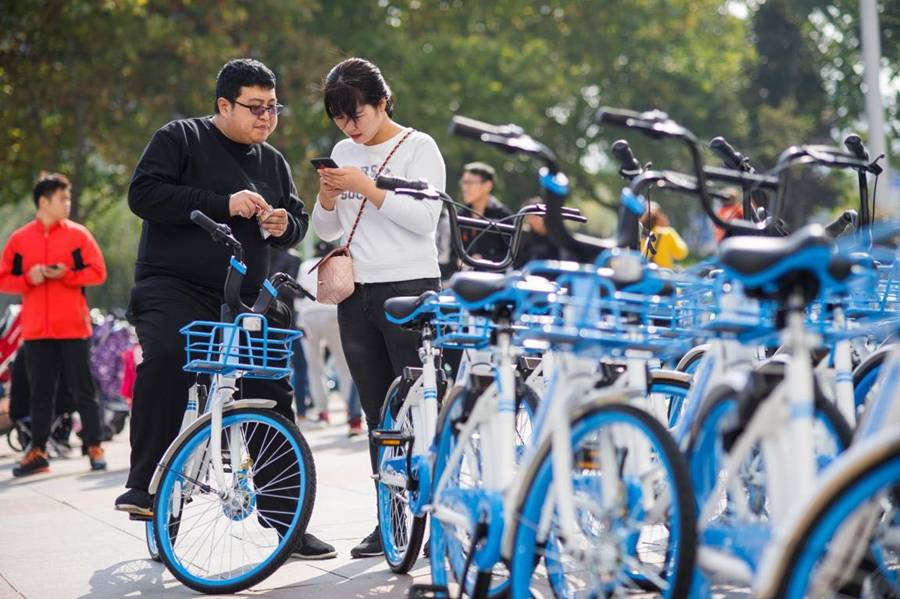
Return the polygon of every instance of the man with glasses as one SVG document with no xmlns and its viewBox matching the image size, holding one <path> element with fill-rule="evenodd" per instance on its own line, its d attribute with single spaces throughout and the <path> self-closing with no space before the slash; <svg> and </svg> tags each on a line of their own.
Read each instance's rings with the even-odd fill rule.
<svg viewBox="0 0 900 599">
<path fill-rule="evenodd" d="M 282 106 L 277 103 L 275 74 L 262 63 L 251 59 L 237 59 L 226 63 L 217 76 L 214 116 L 176 120 L 159 129 L 150 140 L 133 174 L 128 197 L 130 209 L 144 220 L 135 268 L 135 280 L 129 307 L 129 318 L 136 328 L 143 353 L 134 388 L 131 425 L 131 466 L 125 493 L 116 499 L 116 509 L 144 517 L 152 516 L 152 498 L 147 491 L 157 463 L 179 431 L 193 377 L 181 369 L 185 361 L 184 339 L 178 330 L 194 320 L 218 320 L 229 256 L 228 249 L 211 241 L 207 233 L 189 221 L 192 210 L 200 210 L 215 221 L 227 223 L 244 248 L 247 270 L 241 291 L 245 301 L 252 301 L 268 274 L 270 248 L 287 249 L 301 240 L 307 231 L 308 217 L 298 196 L 287 161 L 266 140 L 275 129 Z M 242 380 L 242 396 L 271 398 L 277 402 L 275 409 L 293 423 L 292 396 L 289 381 Z M 293 554 L 302 559 L 324 559 L 336 556 L 334 548 L 306 533 Z M 291 310 L 280 301 L 268 316 L 273 326 L 290 327 Z"/>
<path fill-rule="evenodd" d="M 464 170 L 460 183 L 467 210 L 460 211 L 460 215 L 470 217 L 499 221 L 508 217 L 513 213 L 493 195 L 495 172 L 494 167 L 482 162 L 472 162 L 464 166 Z M 485 232 L 471 229 L 462 229 L 460 233 L 464 247 L 469 255 L 497 262 L 501 261 L 506 257 L 511 237 L 489 230 Z"/>
</svg>

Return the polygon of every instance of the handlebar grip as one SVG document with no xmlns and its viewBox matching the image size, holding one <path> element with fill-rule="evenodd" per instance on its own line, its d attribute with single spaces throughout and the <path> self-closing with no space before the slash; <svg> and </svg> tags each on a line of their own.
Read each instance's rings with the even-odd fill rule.
<svg viewBox="0 0 900 599">
<path fill-rule="evenodd" d="M 454 116 L 451 120 L 449 131 L 452 134 L 481 141 L 482 135 L 489 135 L 500 136 L 509 133 L 504 128 L 463 116 Z"/>
<path fill-rule="evenodd" d="M 625 110 L 606 107 L 601 107 L 596 114 L 596 119 L 599 123 L 623 127 L 627 127 L 629 120 L 641 118 L 641 114 L 635 111 Z"/>
<path fill-rule="evenodd" d="M 709 143 L 709 147 L 722 161 L 726 167 L 736 170 L 741 170 L 745 157 L 734 149 L 722 136 L 716 136 Z"/>
<path fill-rule="evenodd" d="M 623 174 L 631 174 L 629 173 L 639 174 L 642 170 L 641 164 L 636 159 L 628 142 L 624 138 L 616 141 L 612 144 L 611 151 L 620 164 L 620 172 Z"/>
<path fill-rule="evenodd" d="M 827 235 L 833 239 L 838 237 L 844 233 L 848 227 L 856 222 L 858 217 L 856 211 L 848 209 L 843 212 L 840 216 L 831 223 L 824 227 Z"/>
<path fill-rule="evenodd" d="M 869 156 L 859 135 L 855 134 L 850 134 L 844 139 L 844 144 L 849 152 L 861 160 L 867 161 L 869 160 Z"/>
<path fill-rule="evenodd" d="M 400 177 L 384 176 L 379 176 L 376 180 L 376 188 L 393 191 L 400 188 L 422 190 L 427 189 L 429 185 L 428 180 L 422 179 L 412 180 Z"/>
<path fill-rule="evenodd" d="M 210 218 L 205 214 L 199 210 L 193 210 L 190 216 L 190 220 L 212 235 L 218 232 L 221 225 Z"/>
</svg>

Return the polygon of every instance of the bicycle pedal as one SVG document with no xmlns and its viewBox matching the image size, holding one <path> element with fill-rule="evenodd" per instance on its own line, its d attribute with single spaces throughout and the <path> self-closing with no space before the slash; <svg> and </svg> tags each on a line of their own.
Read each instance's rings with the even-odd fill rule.
<svg viewBox="0 0 900 599">
<path fill-rule="evenodd" d="M 404 445 L 408 443 L 412 443 L 414 436 L 408 433 L 400 431 L 376 429 L 369 432 L 370 438 L 374 445 L 381 447 L 396 447 Z"/>
<path fill-rule="evenodd" d="M 450 599 L 450 594 L 447 586 L 425 584 L 414 584 L 409 588 L 408 595 L 408 599 Z"/>
<path fill-rule="evenodd" d="M 134 521 L 140 521 L 145 522 L 152 521 L 152 514 L 146 515 L 143 514 L 129 513 L 129 520 Z"/>
</svg>

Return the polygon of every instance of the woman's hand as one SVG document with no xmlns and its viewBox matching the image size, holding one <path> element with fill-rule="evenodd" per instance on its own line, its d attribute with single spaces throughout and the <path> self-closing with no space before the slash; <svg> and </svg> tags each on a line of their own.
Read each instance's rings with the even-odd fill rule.
<svg viewBox="0 0 900 599">
<path fill-rule="evenodd" d="M 318 169 L 320 187 L 319 185 L 318 200 L 321 206 L 329 211 L 334 210 L 335 204 L 337 199 L 344 190 L 332 186 L 325 182 L 323 175 L 324 172 L 330 170 L 338 170 L 336 169 L 323 169 Z"/>
<path fill-rule="evenodd" d="M 321 180 L 329 187 L 343 191 L 348 191 L 360 194 L 367 197 L 372 195 L 373 190 L 377 189 L 375 186 L 374 181 L 370 178 L 358 168 L 354 167 L 343 167 L 336 169 L 321 169 L 319 172 Z"/>
</svg>

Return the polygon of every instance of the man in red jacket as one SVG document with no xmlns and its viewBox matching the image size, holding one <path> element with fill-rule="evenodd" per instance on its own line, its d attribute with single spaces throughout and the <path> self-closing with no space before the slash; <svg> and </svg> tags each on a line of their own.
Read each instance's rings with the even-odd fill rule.
<svg viewBox="0 0 900 599">
<path fill-rule="evenodd" d="M 37 210 L 36 218 L 11 234 L 0 258 L 0 292 L 22 294 L 22 319 L 25 359 L 31 393 L 32 445 L 19 465 L 12 470 L 15 477 L 49 471 L 46 443 L 50 433 L 57 385 L 63 371 L 82 420 L 82 432 L 92 470 L 104 470 L 106 464 L 100 442 L 100 414 L 90 370 L 89 345 L 91 326 L 84 290 L 88 286 L 100 285 L 106 280 L 106 266 L 98 245 L 86 227 L 68 220 L 71 198 L 69 181 L 60 174 L 41 175 L 33 190 L 33 197 Z"/>
</svg>

